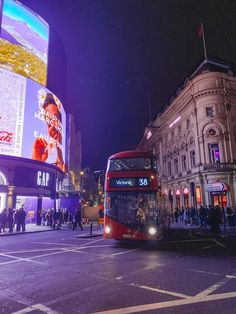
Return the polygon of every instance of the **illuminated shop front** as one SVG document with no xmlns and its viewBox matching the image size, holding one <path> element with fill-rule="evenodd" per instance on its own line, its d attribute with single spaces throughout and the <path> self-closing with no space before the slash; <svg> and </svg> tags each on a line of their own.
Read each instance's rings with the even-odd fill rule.
<svg viewBox="0 0 236 314">
<path fill-rule="evenodd" d="M 218 205 L 222 207 L 226 207 L 230 202 L 228 198 L 230 197 L 228 196 L 227 195 L 229 190 L 229 186 L 227 184 L 219 182 L 214 182 L 216 183 L 211 183 L 206 185 L 206 192 L 210 193 L 209 194 L 209 196 L 210 204 L 214 206 Z"/>
<path fill-rule="evenodd" d="M 184 204 L 184 208 L 189 208 L 190 207 L 189 198 L 189 192 L 188 188 L 184 188 L 183 191 L 183 196 Z"/>
<path fill-rule="evenodd" d="M 57 207 L 56 200 L 57 193 L 56 192 L 57 187 L 56 183 L 63 180 L 64 173 L 56 167 L 36 161 L 26 159 L 0 155 L 0 212 L 5 208 L 12 208 L 16 209 L 23 206 L 27 213 L 26 222 L 30 222 L 35 223 L 40 221 L 40 213 L 42 209 L 51 209 Z"/>
<path fill-rule="evenodd" d="M 180 195 L 181 194 L 179 189 L 177 189 L 175 193 L 176 199 L 176 208 L 177 206 L 179 210 L 181 208 L 181 204 Z"/>
</svg>

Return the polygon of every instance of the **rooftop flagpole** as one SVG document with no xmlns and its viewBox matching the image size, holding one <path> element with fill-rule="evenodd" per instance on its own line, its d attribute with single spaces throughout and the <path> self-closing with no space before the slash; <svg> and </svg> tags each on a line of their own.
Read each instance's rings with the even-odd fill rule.
<svg viewBox="0 0 236 314">
<path fill-rule="evenodd" d="M 207 59 L 207 57 L 206 44 L 204 30 L 203 24 L 201 20 L 201 22 L 200 27 L 198 31 L 198 36 L 201 37 L 202 37 L 203 43 L 204 53 L 204 57 L 206 61 Z"/>
</svg>

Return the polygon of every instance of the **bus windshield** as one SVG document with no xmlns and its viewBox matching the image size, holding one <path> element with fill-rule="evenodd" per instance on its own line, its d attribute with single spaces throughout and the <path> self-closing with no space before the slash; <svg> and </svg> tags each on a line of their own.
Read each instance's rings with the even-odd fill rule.
<svg viewBox="0 0 236 314">
<path fill-rule="evenodd" d="M 144 192 L 140 193 L 136 192 L 121 192 L 119 193 L 115 192 L 111 192 L 106 195 L 106 203 L 105 207 L 106 215 L 119 222 L 120 223 L 132 225 L 140 224 L 144 225 L 152 223 L 157 223 L 159 212 L 159 208 L 155 192 Z"/>
<path fill-rule="evenodd" d="M 139 158 L 128 158 L 112 159 L 109 161 L 108 170 L 109 171 L 118 171 L 137 170 L 156 170 L 156 162 L 154 158 L 148 157 L 143 158 L 137 157 Z"/>
</svg>

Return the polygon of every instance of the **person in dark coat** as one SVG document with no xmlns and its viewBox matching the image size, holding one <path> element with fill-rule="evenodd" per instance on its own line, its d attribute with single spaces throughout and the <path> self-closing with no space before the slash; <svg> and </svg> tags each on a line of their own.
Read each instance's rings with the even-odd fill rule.
<svg viewBox="0 0 236 314">
<path fill-rule="evenodd" d="M 5 232 L 5 229 L 7 221 L 7 209 L 5 208 L 0 214 L 0 232 L 3 232 L 1 231 Z"/>
<path fill-rule="evenodd" d="M 81 221 L 82 219 L 81 216 L 81 209 L 78 207 L 75 212 L 74 219 L 73 231 L 75 230 L 78 225 L 82 231 L 83 229 Z"/>
<path fill-rule="evenodd" d="M 22 206 L 19 210 L 19 232 L 22 228 L 23 233 L 25 230 L 25 223 L 26 213 L 23 207 Z"/>
<path fill-rule="evenodd" d="M 12 233 L 13 231 L 14 219 L 13 215 L 14 217 L 14 210 L 12 208 L 8 208 L 8 213 L 7 220 L 9 228 L 9 232 Z"/>
<path fill-rule="evenodd" d="M 221 214 L 221 210 L 219 206 L 214 206 L 216 207 L 210 207 L 209 218 L 209 222 L 211 230 L 212 231 L 218 233 L 221 231 L 220 228 L 220 224 L 222 220 Z"/>
</svg>

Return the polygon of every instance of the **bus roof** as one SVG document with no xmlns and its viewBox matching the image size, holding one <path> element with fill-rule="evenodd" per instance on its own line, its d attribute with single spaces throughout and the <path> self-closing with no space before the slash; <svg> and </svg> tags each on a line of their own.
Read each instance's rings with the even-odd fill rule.
<svg viewBox="0 0 236 314">
<path fill-rule="evenodd" d="M 117 153 L 109 157 L 109 159 L 128 158 L 143 157 L 152 157 L 155 155 L 150 151 L 143 151 L 137 150 L 133 150 L 131 151 L 125 151 Z"/>
</svg>

